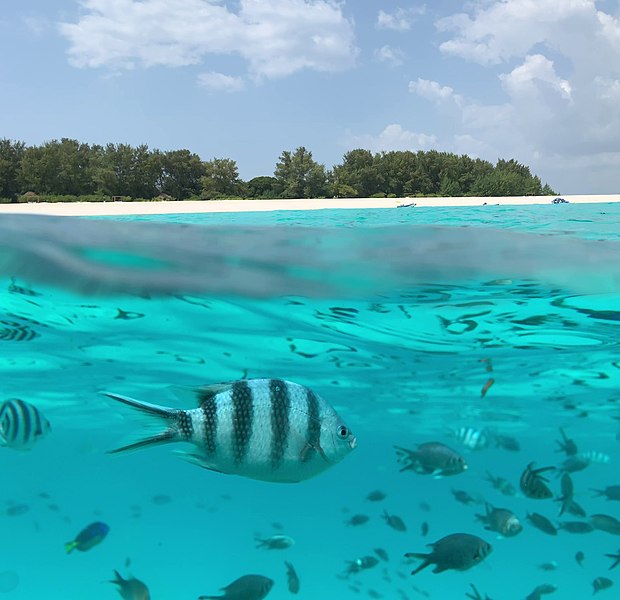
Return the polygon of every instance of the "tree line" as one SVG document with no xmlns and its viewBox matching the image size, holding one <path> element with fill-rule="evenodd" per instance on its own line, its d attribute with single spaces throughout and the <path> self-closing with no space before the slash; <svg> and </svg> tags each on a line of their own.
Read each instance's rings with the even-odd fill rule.
<svg viewBox="0 0 620 600">
<path fill-rule="evenodd" d="M 229 158 L 217 158 L 207 161 L 186 149 L 168 151 L 152 150 L 146 145 L 133 146 L 125 144 L 90 145 L 73 139 L 64 138 L 33 147 L 19 141 L 0 139 L 0 201 L 7 202 L 38 200 L 106 200 L 110 198 L 132 200 L 172 199 L 277 198 L 462 196 L 556 195 L 554 191 L 527 167 L 513 159 L 497 161 L 495 165 L 485 160 L 439 151 L 390 151 L 375 153 L 362 148 L 345 152 L 342 162 L 329 169 L 314 160 L 310 151 L 303 147 L 280 153 L 273 175 L 255 177 L 247 181 L 240 179 L 236 161 Z"/>
</svg>

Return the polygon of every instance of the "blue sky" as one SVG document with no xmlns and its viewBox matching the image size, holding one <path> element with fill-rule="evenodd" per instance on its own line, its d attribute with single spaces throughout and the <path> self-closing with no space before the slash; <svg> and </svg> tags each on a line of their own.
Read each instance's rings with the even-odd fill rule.
<svg viewBox="0 0 620 600">
<path fill-rule="evenodd" d="M 243 179 L 272 173 L 280 152 L 304 145 L 327 167 L 339 162 L 346 151 L 360 146 L 374 151 L 398 149 L 451 151 L 488 159 L 517 158 L 562 193 L 620 193 L 620 0 L 480 0 L 472 2 L 433 0 L 425 3 L 387 0 L 50 0 L 3 0 L 0 15 L 0 136 L 36 144 L 66 136 L 90 143 L 122 142 L 165 150 L 187 148 L 208 160 L 218 156 L 236 159 Z"/>
</svg>

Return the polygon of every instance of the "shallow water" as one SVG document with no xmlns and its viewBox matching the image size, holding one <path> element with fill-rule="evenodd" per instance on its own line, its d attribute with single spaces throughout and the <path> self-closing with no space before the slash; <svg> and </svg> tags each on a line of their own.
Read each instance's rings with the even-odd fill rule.
<svg viewBox="0 0 620 600">
<path fill-rule="evenodd" d="M 559 465 L 566 457 L 556 451 L 561 426 L 581 450 L 600 453 L 586 469 L 573 474 L 577 500 L 589 514 L 604 513 L 620 518 L 620 503 L 597 497 L 590 489 L 619 484 L 620 372 L 620 209 L 619 205 L 543 206 L 215 214 L 113 219 L 57 219 L 4 216 L 0 222 L 0 342 L 1 398 L 19 397 L 38 406 L 52 423 L 52 433 L 28 452 L 0 448 L 4 479 L 0 501 L 5 542 L 0 551 L 0 592 L 11 598 L 102 599 L 120 597 L 109 581 L 115 568 L 147 582 L 154 599 L 183 599 L 213 593 L 244 573 L 260 573 L 276 580 L 268 599 L 289 598 L 283 560 L 293 563 L 302 580 L 299 598 L 365 598 L 380 594 L 384 598 L 464 598 L 471 583 L 494 599 L 522 599 L 543 582 L 559 586 L 552 598 L 590 597 L 594 577 L 610 577 L 617 586 L 599 594 L 615 597 L 620 581 L 605 553 L 618 553 L 620 537 L 604 532 L 547 536 L 524 520 L 527 513 L 538 512 L 558 522 L 557 502 L 500 495 L 484 478 L 487 471 L 507 478 L 516 488 L 526 464 Z M 357 435 L 358 448 L 342 462 L 311 481 L 283 486 L 208 472 L 179 459 L 169 446 L 114 457 L 105 453 L 135 436 L 137 424 L 126 409 L 103 400 L 104 389 L 161 404 L 173 402 L 169 385 L 199 385 L 248 377 L 280 377 L 308 385 L 335 406 Z M 453 532 L 473 533 L 494 544 L 492 555 L 470 571 L 433 574 L 429 568 L 412 578 L 401 556 Z M 393 445 L 409 447 L 436 439 L 461 452 L 470 466 L 466 473 L 441 479 L 399 471 Z M 516 512 L 525 530 L 513 539 L 498 539 L 474 518 L 485 506 L 456 503 L 452 488 Z M 467 449 L 452 434 L 462 426 L 517 438 L 521 450 Z M 110 524 L 110 535 L 91 551 L 66 555 L 63 544 L 96 519 Z M 340 578 L 349 561 L 371 554 L 378 547 L 386 549 L 391 560 L 347 579 Z M 290 534 L 297 542 L 290 550 L 255 549 L 254 535 Z M 395 532 L 380 518 L 384 509 L 403 517 L 408 532 Z M 347 528 L 345 521 L 358 512 L 371 517 L 366 525 Z M 372 489 L 383 489 L 388 498 L 375 504 L 364 499 Z M 538 564 L 557 561 L 556 571 L 540 571 Z M 550 475 L 550 486 L 559 495 L 560 479 Z M 573 557 L 580 549 L 586 557 L 581 568 Z M 429 523 L 429 536 L 421 537 L 421 523 Z"/>
</svg>

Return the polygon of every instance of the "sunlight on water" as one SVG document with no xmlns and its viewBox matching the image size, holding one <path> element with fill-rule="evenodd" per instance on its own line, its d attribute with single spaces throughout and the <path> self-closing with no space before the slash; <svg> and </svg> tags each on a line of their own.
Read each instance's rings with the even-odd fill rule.
<svg viewBox="0 0 620 600">
<path fill-rule="evenodd" d="M 102 599 L 119 597 L 112 570 L 144 580 L 155 600 L 216 595 L 221 588 L 244 574 L 261 574 L 276 581 L 268 599 L 289 599 L 285 561 L 293 564 L 302 582 L 298 598 L 465 598 L 474 586 L 494 600 L 521 600 L 542 584 L 557 586 L 552 599 L 591 597 L 595 578 L 604 576 L 617 584 L 600 597 L 614 597 L 620 583 L 608 554 L 618 554 L 620 536 L 598 529 L 581 536 L 561 528 L 557 535 L 543 534 L 526 517 L 539 512 L 556 526 L 570 520 L 587 524 L 597 512 L 620 519 L 620 503 L 592 491 L 620 485 L 620 209 L 615 205 L 256 213 L 111 219 L 60 219 L 8 216 L 0 220 L 0 400 L 18 397 L 36 406 L 51 423 L 51 432 L 28 452 L 0 447 L 4 481 L 0 501 L 4 538 L 0 566 L 0 591 L 8 598 Z M 308 386 L 332 404 L 358 437 L 355 451 L 317 478 L 294 485 L 278 485 L 201 470 L 174 455 L 183 443 L 112 457 L 105 452 L 142 436 L 143 420 L 101 395 L 104 390 L 160 405 L 188 408 L 170 386 L 196 386 L 243 378 L 282 378 Z M 405 552 L 428 552 L 427 544 L 455 532 L 475 534 L 493 545 L 493 552 L 471 571 L 409 574 L 420 561 L 403 559 Z M 434 440 L 449 445 L 467 460 L 467 471 L 440 479 L 401 469 L 393 445 L 410 449 Z M 575 499 L 587 516 L 559 515 L 559 502 L 527 498 L 519 488 L 519 476 L 530 462 L 561 469 L 545 475 L 555 498 L 561 495 L 561 470 L 572 472 Z M 517 537 L 500 539 L 474 515 L 485 513 L 484 503 L 513 510 L 525 528 Z M 103 542 L 87 551 L 65 554 L 64 545 L 90 523 L 101 521 L 111 528 Z M 257 548 L 255 538 L 276 535 L 292 536 L 295 545 L 284 549 Z M 561 429 L 578 445 L 579 466 L 560 450 Z M 490 485 L 490 476 L 505 478 L 517 491 L 509 496 Z M 383 511 L 403 518 L 407 532 L 388 527 Z M 358 569 L 349 562 L 372 555 L 379 563 Z M 374 502 L 365 497 L 378 488 L 387 498 Z M 357 526 L 349 523 L 356 514 L 370 518 Z M 468 502 L 457 501 L 457 490 L 468 492 Z"/>
</svg>

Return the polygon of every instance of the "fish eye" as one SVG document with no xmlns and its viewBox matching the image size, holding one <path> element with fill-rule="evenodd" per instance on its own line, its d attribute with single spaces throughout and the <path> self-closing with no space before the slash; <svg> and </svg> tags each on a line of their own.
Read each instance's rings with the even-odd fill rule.
<svg viewBox="0 0 620 600">
<path fill-rule="evenodd" d="M 338 436 L 342 439 L 346 439 L 349 435 L 349 429 L 344 425 L 340 425 L 337 432 Z"/>
</svg>

